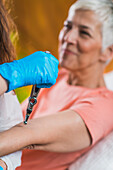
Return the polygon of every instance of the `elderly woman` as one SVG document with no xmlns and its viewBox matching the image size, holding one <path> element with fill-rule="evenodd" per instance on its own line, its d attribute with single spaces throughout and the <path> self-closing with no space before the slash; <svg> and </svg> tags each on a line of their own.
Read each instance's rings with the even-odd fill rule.
<svg viewBox="0 0 113 170">
<path fill-rule="evenodd" d="M 103 72 L 107 62 L 113 57 L 113 35 L 112 37 L 113 29 L 113 4 L 112 0 L 79 0 L 69 9 L 69 14 L 64 23 L 64 26 L 59 35 L 59 54 L 60 64 L 62 68 L 59 72 L 59 76 L 55 85 L 48 89 L 42 89 L 39 95 L 38 102 L 31 117 L 33 119 L 29 121 L 27 126 L 22 123 L 17 125 L 9 130 L 0 134 L 0 154 L 3 155 L 22 149 L 26 147 L 30 149 L 26 150 L 23 150 L 22 161 L 22 166 L 16 170 L 44 169 L 53 170 L 63 170 L 69 167 L 69 165 L 82 155 L 92 148 L 94 144 L 107 135 L 113 128 L 113 92 L 107 89 L 103 77 Z M 22 104 L 24 116 L 26 112 L 27 101 Z M 35 150 L 28 150 L 33 149 Z"/>
</svg>

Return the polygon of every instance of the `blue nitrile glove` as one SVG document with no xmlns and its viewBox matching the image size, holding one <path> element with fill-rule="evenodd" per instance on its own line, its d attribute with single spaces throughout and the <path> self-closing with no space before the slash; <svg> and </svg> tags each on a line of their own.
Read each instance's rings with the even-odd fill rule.
<svg viewBox="0 0 113 170">
<path fill-rule="evenodd" d="M 0 165 L 0 170 L 4 170 L 3 169 Z"/>
<path fill-rule="evenodd" d="M 2 77 L 8 81 L 8 85 L 9 85 L 8 89 L 7 93 L 8 92 L 19 87 L 25 86 L 28 85 L 34 85 L 36 84 L 38 88 L 48 88 L 55 84 L 57 76 L 58 76 L 58 61 L 52 54 L 44 52 L 38 51 L 22 59 L 13 61 L 13 62 L 1 64 L 0 67 L 0 73 Z"/>
</svg>

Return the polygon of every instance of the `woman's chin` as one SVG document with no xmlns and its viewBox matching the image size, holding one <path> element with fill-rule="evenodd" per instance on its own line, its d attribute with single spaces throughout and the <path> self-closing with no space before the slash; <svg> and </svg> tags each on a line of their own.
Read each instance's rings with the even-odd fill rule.
<svg viewBox="0 0 113 170">
<path fill-rule="evenodd" d="M 69 69 L 67 64 L 64 62 L 60 62 L 60 67 L 67 69 Z"/>
<path fill-rule="evenodd" d="M 59 61 L 59 63 L 61 67 L 65 67 L 65 62 L 63 61 Z"/>
</svg>

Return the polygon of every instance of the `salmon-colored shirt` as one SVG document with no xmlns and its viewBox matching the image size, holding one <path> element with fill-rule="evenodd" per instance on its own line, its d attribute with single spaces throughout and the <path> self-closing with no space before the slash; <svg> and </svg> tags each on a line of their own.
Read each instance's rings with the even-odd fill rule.
<svg viewBox="0 0 113 170">
<path fill-rule="evenodd" d="M 84 121 L 91 135 L 92 139 L 92 146 L 81 151 L 69 153 L 56 153 L 34 150 L 24 150 L 23 152 L 22 161 L 22 165 L 19 169 L 18 167 L 17 170 L 63 170 L 67 168 L 73 162 L 85 152 L 89 149 L 99 140 L 108 134 L 113 128 L 113 92 L 108 90 L 104 87 L 103 88 L 91 89 L 83 87 L 77 86 L 75 86 L 67 84 L 67 73 L 65 70 L 61 70 L 57 79 L 57 81 L 55 85 L 48 89 L 43 89 L 41 90 L 38 98 L 38 102 L 31 116 L 31 118 L 36 118 L 41 115 L 53 114 L 53 113 L 61 111 L 68 109 L 72 109 L 80 115 Z M 23 104 L 23 113 L 25 117 L 28 100 L 26 100 Z"/>
</svg>

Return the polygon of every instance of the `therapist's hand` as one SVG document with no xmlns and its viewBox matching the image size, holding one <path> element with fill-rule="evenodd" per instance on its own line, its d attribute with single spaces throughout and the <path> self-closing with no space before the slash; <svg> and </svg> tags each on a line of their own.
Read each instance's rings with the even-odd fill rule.
<svg viewBox="0 0 113 170">
<path fill-rule="evenodd" d="M 30 85 L 34 85 L 36 84 L 38 88 L 48 88 L 55 84 L 57 76 L 58 76 L 58 61 L 52 54 L 44 52 L 38 51 L 22 59 L 13 61 L 13 62 L 1 64 L 0 67 L 0 73 L 3 78 L 7 80 L 8 84 L 8 88 L 7 92 L 17 88 L 20 87 Z"/>
</svg>

